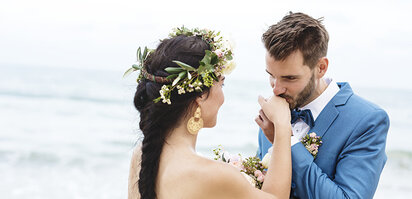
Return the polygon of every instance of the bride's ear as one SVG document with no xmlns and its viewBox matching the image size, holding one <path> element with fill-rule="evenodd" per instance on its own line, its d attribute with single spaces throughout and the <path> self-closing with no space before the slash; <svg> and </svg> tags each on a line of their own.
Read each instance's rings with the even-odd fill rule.
<svg viewBox="0 0 412 199">
<path fill-rule="evenodd" d="M 206 92 L 201 95 L 202 96 L 197 97 L 195 101 L 197 105 L 201 107 L 208 97 L 208 92 L 207 94 Z"/>
</svg>

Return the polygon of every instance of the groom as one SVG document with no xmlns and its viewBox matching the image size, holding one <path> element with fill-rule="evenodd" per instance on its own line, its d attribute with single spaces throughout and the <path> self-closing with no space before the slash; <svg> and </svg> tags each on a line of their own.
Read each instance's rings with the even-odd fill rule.
<svg viewBox="0 0 412 199">
<path fill-rule="evenodd" d="M 329 36 L 321 21 L 302 13 L 290 13 L 278 23 L 270 27 L 263 35 L 262 39 L 266 49 L 266 70 L 270 77 L 270 83 L 275 95 L 285 98 L 289 104 L 292 111 L 292 140 L 291 144 L 292 160 L 292 187 L 291 198 L 322 198 L 326 199 L 349 198 L 360 198 L 364 199 L 373 198 L 383 168 L 387 159 L 385 152 L 386 138 L 389 126 L 389 118 L 385 111 L 355 94 L 348 83 L 336 83 L 333 79 L 324 77 L 327 71 L 329 62 L 326 56 Z M 261 110 L 255 121 L 260 127 L 258 156 L 262 159 L 272 145 L 273 137 L 277 133 L 272 124 Z M 312 132 L 321 137 L 323 143 L 319 146 L 316 158 L 314 158 L 300 141 L 305 135 Z"/>
</svg>

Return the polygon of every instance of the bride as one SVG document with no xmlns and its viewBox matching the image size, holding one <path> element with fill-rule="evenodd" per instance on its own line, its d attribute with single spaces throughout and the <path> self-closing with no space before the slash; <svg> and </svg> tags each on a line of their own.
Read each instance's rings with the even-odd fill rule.
<svg viewBox="0 0 412 199">
<path fill-rule="evenodd" d="M 186 198 L 191 199 L 214 198 L 232 198 L 241 199 L 260 198 L 264 199 L 289 198 L 291 181 L 290 120 L 290 112 L 288 104 L 284 99 L 276 96 L 266 99 L 259 97 L 258 101 L 266 116 L 273 122 L 276 132 L 271 161 L 261 190 L 254 188 L 238 170 L 229 164 L 209 159 L 198 155 L 195 151 L 198 131 L 202 128 L 210 128 L 215 126 L 219 109 L 224 101 L 223 89 L 225 75 L 233 65 L 231 49 L 219 35 L 212 31 L 196 29 L 188 29 L 184 27 L 174 30 L 169 38 L 162 40 L 155 50 L 138 51 L 138 63 L 126 72 L 140 71 L 137 88 L 134 99 L 134 104 L 140 115 L 140 128 L 144 136 L 141 146 L 137 147 L 132 158 L 130 170 L 128 195 L 129 199 L 133 198 L 152 199 L 163 199 Z"/>
</svg>

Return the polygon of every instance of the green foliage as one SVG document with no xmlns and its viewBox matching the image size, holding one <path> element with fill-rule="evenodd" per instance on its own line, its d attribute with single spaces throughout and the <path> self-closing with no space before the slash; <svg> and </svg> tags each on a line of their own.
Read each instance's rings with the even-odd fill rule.
<svg viewBox="0 0 412 199">
<path fill-rule="evenodd" d="M 164 69 L 169 75 L 165 78 L 171 81 L 171 84 L 165 84 L 168 86 L 163 88 L 159 91 L 161 96 L 153 101 L 158 103 L 161 99 L 163 103 L 171 103 L 170 99 L 171 93 L 176 87 L 178 94 L 183 94 L 187 92 L 202 92 L 204 87 L 204 86 L 209 87 L 213 86 L 214 81 L 218 81 L 218 77 L 223 74 L 226 66 L 233 59 L 231 50 L 225 44 L 223 39 L 220 35 L 220 32 L 211 31 L 206 29 L 190 29 L 183 26 L 174 29 L 172 33 L 168 35 L 172 38 L 181 35 L 200 37 L 210 45 L 210 50 L 205 50 L 205 55 L 199 63 L 199 66 L 196 68 L 190 65 L 177 60 L 172 61 L 180 67 L 168 67 Z M 137 59 L 137 63 L 132 65 L 132 67 L 125 72 L 124 77 L 135 71 L 140 71 L 143 69 L 145 61 L 153 50 L 149 49 L 146 46 L 143 50 L 139 47 L 136 53 Z M 140 73 L 137 82 L 144 77 Z"/>
</svg>

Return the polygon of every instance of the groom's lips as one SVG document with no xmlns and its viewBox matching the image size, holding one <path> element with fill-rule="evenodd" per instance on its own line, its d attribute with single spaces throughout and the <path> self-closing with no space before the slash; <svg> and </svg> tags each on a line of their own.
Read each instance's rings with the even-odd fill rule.
<svg viewBox="0 0 412 199">
<path fill-rule="evenodd" d="M 289 104 L 293 102 L 293 99 L 291 97 L 283 95 L 282 93 L 281 95 L 278 96 L 281 97 L 285 99 Z"/>
</svg>

